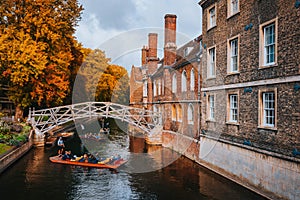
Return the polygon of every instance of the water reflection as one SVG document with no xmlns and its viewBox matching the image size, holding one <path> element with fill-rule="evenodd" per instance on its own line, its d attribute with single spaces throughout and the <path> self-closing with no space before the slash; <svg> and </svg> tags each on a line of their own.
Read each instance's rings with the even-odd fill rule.
<svg viewBox="0 0 300 200">
<path fill-rule="evenodd" d="M 70 166 L 51 163 L 48 158 L 57 152 L 55 148 L 35 148 L 9 169 L 4 174 L 0 175 L 0 191 L 1 199 L 28 199 L 32 200 L 39 199 L 98 199 L 117 200 L 124 199 L 202 199 L 262 199 L 261 197 L 201 167 L 195 163 L 183 157 L 179 157 L 176 161 L 161 169 L 145 173 L 133 173 L 129 170 L 132 165 L 129 163 L 122 167 L 117 172 L 104 169 L 98 169 Z M 147 165 L 151 166 L 155 163 L 159 165 L 166 160 L 178 155 L 175 152 L 156 146 L 147 147 L 142 138 L 135 138 L 120 134 L 123 137 L 117 136 L 107 136 L 109 141 L 102 145 L 97 149 L 101 154 L 112 155 L 118 153 L 129 158 L 140 153 L 145 153 L 149 154 L 149 159 L 142 163 L 141 168 Z M 80 140 L 75 138 L 65 142 L 68 148 L 76 147 L 75 151 L 80 151 Z"/>
</svg>

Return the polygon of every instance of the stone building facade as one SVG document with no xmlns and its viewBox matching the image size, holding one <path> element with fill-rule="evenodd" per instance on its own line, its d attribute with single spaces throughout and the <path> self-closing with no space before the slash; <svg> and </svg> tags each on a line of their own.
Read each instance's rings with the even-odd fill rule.
<svg viewBox="0 0 300 200">
<path fill-rule="evenodd" d="M 299 135 L 300 127 L 300 37 L 300 10 L 295 1 L 287 0 L 266 0 L 262 1 L 252 0 L 201 0 L 200 4 L 203 11 L 203 66 L 202 70 L 203 80 L 203 86 L 201 90 L 202 104 L 202 114 L 201 127 L 205 134 L 226 140 L 290 156 L 294 156 L 300 148 L 300 139 Z"/>
<path fill-rule="evenodd" d="M 176 40 L 176 24 L 177 16 L 170 14 L 165 15 L 164 55 L 164 59 L 158 59 L 157 54 L 157 47 L 158 35 L 155 33 L 149 33 L 148 38 L 148 45 L 143 47 L 141 54 L 142 56 L 141 61 L 142 65 L 139 67 L 132 66 L 130 81 L 130 105 L 159 112 L 162 114 L 162 120 L 163 130 L 177 132 L 193 138 L 199 135 L 200 125 L 200 67 L 200 44 L 201 38 L 200 36 L 188 42 L 181 47 L 177 49 Z"/>
</svg>

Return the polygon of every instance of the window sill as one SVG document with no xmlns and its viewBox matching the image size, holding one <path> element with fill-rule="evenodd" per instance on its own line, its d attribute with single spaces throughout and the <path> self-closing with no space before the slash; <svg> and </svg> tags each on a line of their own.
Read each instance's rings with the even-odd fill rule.
<svg viewBox="0 0 300 200">
<path fill-rule="evenodd" d="M 214 77 L 209 77 L 205 80 L 212 80 L 216 79 L 215 75 Z"/>
<path fill-rule="evenodd" d="M 267 65 L 260 66 L 259 69 L 266 69 L 276 67 L 278 67 L 278 65 L 276 62 L 275 64 Z"/>
<path fill-rule="evenodd" d="M 258 126 L 258 129 L 269 130 L 273 131 L 277 131 L 277 127 L 261 126 Z"/>
<path fill-rule="evenodd" d="M 226 124 L 229 125 L 239 126 L 241 125 L 237 122 L 233 122 L 227 121 Z"/>
<path fill-rule="evenodd" d="M 227 20 L 231 19 L 232 18 L 240 13 L 240 11 L 238 11 L 234 13 L 229 16 L 227 16 Z"/>
<path fill-rule="evenodd" d="M 227 72 L 227 76 L 238 75 L 241 73 L 237 71 L 238 72 Z"/>
<path fill-rule="evenodd" d="M 213 26 L 207 29 L 207 33 L 208 32 L 216 27 L 216 26 L 217 25 Z"/>
</svg>

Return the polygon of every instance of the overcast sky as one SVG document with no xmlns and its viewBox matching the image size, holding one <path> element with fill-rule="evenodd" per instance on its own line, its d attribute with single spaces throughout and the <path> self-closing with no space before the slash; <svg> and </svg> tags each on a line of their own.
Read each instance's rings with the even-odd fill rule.
<svg viewBox="0 0 300 200">
<path fill-rule="evenodd" d="M 83 11 L 82 18 L 77 28 L 76 35 L 78 41 L 82 43 L 84 47 L 92 48 L 93 49 L 98 48 L 105 51 L 107 57 L 112 59 L 112 63 L 125 66 L 129 71 L 132 65 L 140 66 L 140 50 L 143 45 L 147 45 L 148 32 L 156 32 L 159 34 L 158 45 L 159 47 L 158 56 L 162 58 L 164 18 L 165 14 L 177 14 L 177 46 L 181 45 L 189 40 L 193 39 L 201 34 L 201 8 L 198 4 L 199 0 L 78 0 L 82 4 L 85 10 Z"/>
</svg>

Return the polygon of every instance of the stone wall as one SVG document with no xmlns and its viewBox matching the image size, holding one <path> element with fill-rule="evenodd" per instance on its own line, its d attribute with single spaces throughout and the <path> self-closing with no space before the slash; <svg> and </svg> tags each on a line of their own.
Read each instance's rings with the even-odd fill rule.
<svg viewBox="0 0 300 200">
<path fill-rule="evenodd" d="M 199 153 L 200 164 L 205 166 L 214 171 L 244 186 L 272 199 L 288 199 L 295 200 L 300 199 L 300 190 L 299 192 L 300 184 L 300 160 L 298 159 L 290 160 L 283 156 L 278 154 L 270 154 L 270 153 L 251 148 L 245 148 L 238 144 L 236 145 L 206 137 L 202 137 L 200 144 L 200 155 Z"/>
<path fill-rule="evenodd" d="M 163 146 L 171 149 L 181 154 L 203 166 L 239 184 L 269 199 L 287 199 L 296 200 L 300 198 L 300 175 L 300 159 L 284 156 L 280 154 L 272 153 L 255 148 L 224 140 L 205 136 L 201 136 L 200 141 L 196 139 L 185 136 L 179 133 L 168 131 L 163 131 L 162 136 Z"/>
</svg>

